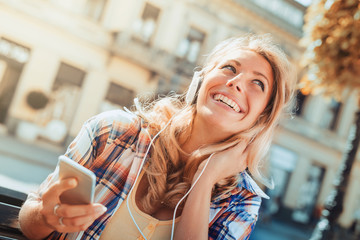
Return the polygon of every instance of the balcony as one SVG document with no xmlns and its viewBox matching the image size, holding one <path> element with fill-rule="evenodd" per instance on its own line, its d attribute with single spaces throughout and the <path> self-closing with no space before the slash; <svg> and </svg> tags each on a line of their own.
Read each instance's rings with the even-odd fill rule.
<svg viewBox="0 0 360 240">
<path fill-rule="evenodd" d="M 304 22 L 304 18 L 306 7 L 292 0 L 270 0 L 272 1 L 264 0 L 231 0 L 236 3 L 250 10 L 261 17 L 262 17 L 267 21 L 269 21 L 292 34 L 297 37 L 302 37 L 302 29 Z"/>
<path fill-rule="evenodd" d="M 192 76 L 195 64 L 189 62 L 176 56 L 176 55 L 168 52 L 141 40 L 141 39 L 136 38 L 128 32 L 120 32 L 114 34 L 114 43 L 111 48 L 111 51 L 115 54 L 147 69 L 148 69 L 156 74 L 168 79 L 172 78 L 176 74 L 187 78 Z"/>
<path fill-rule="evenodd" d="M 284 122 L 280 125 L 288 131 L 298 134 L 308 139 L 310 139 L 320 143 L 321 144 L 335 150 L 342 151 L 346 148 L 346 138 L 340 138 L 335 132 L 328 129 L 322 128 L 307 121 L 301 117 L 294 117 L 293 119 Z"/>
</svg>

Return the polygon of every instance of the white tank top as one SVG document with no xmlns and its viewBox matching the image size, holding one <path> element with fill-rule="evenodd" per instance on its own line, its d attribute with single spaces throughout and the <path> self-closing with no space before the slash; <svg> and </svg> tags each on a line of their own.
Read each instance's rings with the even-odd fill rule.
<svg viewBox="0 0 360 240">
<path fill-rule="evenodd" d="M 169 240 L 171 235 L 172 220 L 159 220 L 146 213 L 142 212 L 136 205 L 135 197 L 139 183 L 144 173 L 143 171 L 139 177 L 132 193 L 129 200 L 129 207 L 133 216 L 141 230 L 147 239 L 160 240 Z M 100 237 L 101 240 L 112 240 L 116 239 L 131 240 L 144 239 L 134 223 L 129 213 L 128 209 L 126 205 L 126 198 L 114 214 L 105 228 L 103 232 Z M 175 224 L 179 219 L 179 217 L 175 219 Z"/>
</svg>

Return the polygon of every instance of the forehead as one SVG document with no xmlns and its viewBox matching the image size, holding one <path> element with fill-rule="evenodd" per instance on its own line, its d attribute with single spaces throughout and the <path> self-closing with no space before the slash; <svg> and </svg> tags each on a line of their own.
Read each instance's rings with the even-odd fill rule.
<svg viewBox="0 0 360 240">
<path fill-rule="evenodd" d="M 216 65 L 223 64 L 230 61 L 233 61 L 240 64 L 245 67 L 246 66 L 251 67 L 252 69 L 267 75 L 272 78 L 273 74 L 272 67 L 266 58 L 252 50 L 246 49 L 232 49 L 232 50 L 225 53 L 217 59 L 216 64 L 215 62 Z"/>
<path fill-rule="evenodd" d="M 259 54 L 252 50 L 244 49 L 233 49 L 231 50 L 226 52 L 222 54 L 223 55 L 218 58 L 218 63 L 229 60 L 240 60 L 257 61 L 269 64 L 265 58 Z"/>
</svg>

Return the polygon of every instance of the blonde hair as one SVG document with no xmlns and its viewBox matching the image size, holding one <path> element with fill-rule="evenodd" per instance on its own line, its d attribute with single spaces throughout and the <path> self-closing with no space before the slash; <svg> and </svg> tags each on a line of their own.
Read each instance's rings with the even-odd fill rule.
<svg viewBox="0 0 360 240">
<path fill-rule="evenodd" d="M 243 139 L 249 140 L 247 165 L 249 173 L 267 186 L 271 185 L 263 176 L 260 171 L 262 161 L 269 150 L 274 131 L 283 113 L 290 109 L 296 81 L 295 72 L 282 50 L 272 42 L 270 35 L 257 35 L 249 34 L 241 37 L 228 39 L 218 44 L 208 56 L 201 71 L 202 78 L 215 67 L 224 56 L 235 49 L 244 49 L 253 51 L 264 57 L 272 67 L 274 81 L 273 90 L 268 104 L 256 123 L 249 130 L 237 134 L 219 143 L 205 146 L 191 153 L 187 161 L 181 161 L 180 155 L 184 153 L 181 148 L 181 144 L 185 142 L 190 135 L 194 117 L 196 113 L 195 104 L 187 105 L 184 101 L 184 95 L 174 95 L 149 103 L 137 107 L 138 112 L 149 124 L 149 131 L 153 135 L 165 127 L 166 123 L 172 121 L 154 143 L 149 162 L 146 168 L 147 177 L 149 188 L 141 203 L 145 210 L 152 213 L 162 204 L 173 209 L 177 203 L 190 187 L 192 179 L 200 163 L 212 153 L 222 151 L 235 145 Z M 237 175 L 223 180 L 215 185 L 213 191 L 213 197 L 226 193 L 235 188 L 238 182 Z"/>
</svg>

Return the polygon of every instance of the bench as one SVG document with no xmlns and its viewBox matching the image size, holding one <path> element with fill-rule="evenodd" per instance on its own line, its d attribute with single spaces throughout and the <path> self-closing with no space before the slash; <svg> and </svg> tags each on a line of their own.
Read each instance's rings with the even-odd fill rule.
<svg viewBox="0 0 360 240">
<path fill-rule="evenodd" d="M 0 240 L 9 240 L 18 239 L 20 240 L 27 239 L 21 232 L 19 226 L 18 215 L 22 204 L 26 198 L 26 194 L 9 189 L 0 186 Z"/>
</svg>

